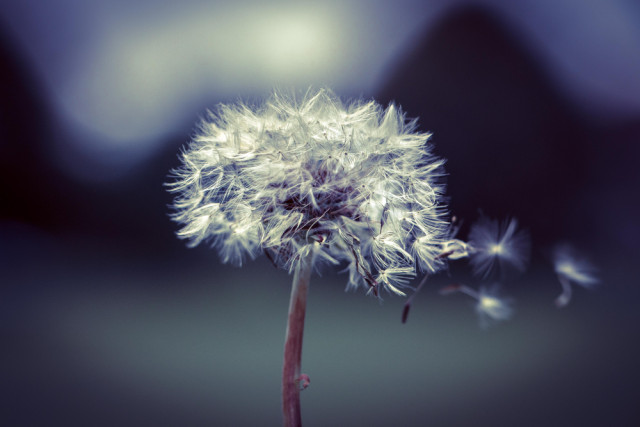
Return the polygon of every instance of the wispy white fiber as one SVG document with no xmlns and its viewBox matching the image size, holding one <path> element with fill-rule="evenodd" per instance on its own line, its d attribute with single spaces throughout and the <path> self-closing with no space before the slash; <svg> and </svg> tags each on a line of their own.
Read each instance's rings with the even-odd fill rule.
<svg viewBox="0 0 640 427">
<path fill-rule="evenodd" d="M 494 322 L 508 320 L 514 313 L 513 304 L 511 299 L 501 297 L 499 293 L 499 288 L 495 285 L 489 288 L 481 287 L 478 291 L 466 285 L 453 284 L 442 288 L 440 292 L 441 295 L 449 295 L 455 293 L 462 293 L 472 298 L 476 301 L 475 306 L 475 310 L 479 318 L 480 323 L 482 327 L 486 327 L 490 325 Z"/>
<path fill-rule="evenodd" d="M 530 245 L 528 234 L 522 230 L 518 230 L 517 220 L 512 219 L 502 223 L 482 216 L 471 228 L 469 235 L 470 261 L 474 274 L 487 278 L 498 266 L 503 273 L 506 267 L 511 267 L 519 271 L 525 270 L 529 259 Z"/>
<path fill-rule="evenodd" d="M 416 121 L 408 121 L 394 104 L 385 109 L 373 101 L 344 104 L 328 90 L 309 91 L 301 100 L 275 92 L 263 106 L 222 105 L 203 120 L 196 135 L 182 154 L 182 166 L 174 172 L 174 180 L 168 185 L 176 194 L 173 219 L 183 226 L 177 234 L 194 246 L 206 240 L 218 249 L 222 261 L 238 264 L 263 252 L 278 266 L 293 271 L 304 252 L 314 251 L 316 263 L 347 263 L 349 272 L 348 287 L 364 286 L 377 295 L 379 285 L 394 293 L 404 295 L 402 289 L 418 269 L 432 273 L 442 268 L 445 261 L 440 255 L 448 236 L 449 223 L 444 219 L 445 212 L 442 161 L 431 155 L 430 134 L 416 132 Z"/>
<path fill-rule="evenodd" d="M 511 300 L 500 297 L 496 289 L 481 288 L 478 293 L 478 300 L 476 304 L 476 311 L 480 318 L 481 325 L 488 325 L 492 321 L 497 321 L 508 320 L 513 314 L 513 308 Z"/>
<path fill-rule="evenodd" d="M 567 244 L 561 244 L 556 247 L 553 254 L 554 269 L 558 279 L 562 287 L 562 292 L 555 300 L 556 306 L 560 308 L 568 305 L 572 297 L 572 283 L 587 288 L 593 288 L 599 281 L 595 274 L 595 267 L 588 261 L 583 256 L 579 255 L 573 247 Z"/>
<path fill-rule="evenodd" d="M 587 288 L 594 286 L 599 281 L 595 274 L 595 267 L 582 256 L 575 251 L 571 246 L 565 244 L 556 247 L 553 255 L 554 269 L 557 275 L 566 279 L 571 282 Z"/>
</svg>

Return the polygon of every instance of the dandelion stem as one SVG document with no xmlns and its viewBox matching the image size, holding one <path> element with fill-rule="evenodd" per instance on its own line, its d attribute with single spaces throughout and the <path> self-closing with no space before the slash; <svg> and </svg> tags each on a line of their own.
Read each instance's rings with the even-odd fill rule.
<svg viewBox="0 0 640 427">
<path fill-rule="evenodd" d="M 282 384 L 282 407 L 285 427 L 296 427 L 301 426 L 300 389 L 297 383 L 300 373 L 306 303 L 313 262 L 313 252 L 299 262 L 295 270 L 292 286 L 285 342 Z"/>
</svg>

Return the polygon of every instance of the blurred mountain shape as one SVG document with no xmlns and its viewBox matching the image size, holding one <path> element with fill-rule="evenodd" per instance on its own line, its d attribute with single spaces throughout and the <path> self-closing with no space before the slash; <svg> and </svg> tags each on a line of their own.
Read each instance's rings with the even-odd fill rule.
<svg viewBox="0 0 640 427">
<path fill-rule="evenodd" d="M 559 238 L 583 236 L 594 237 L 608 211 L 598 198 L 608 196 L 610 187 L 623 184 L 620 168 L 630 160 L 619 157 L 620 151 L 633 153 L 630 134 L 640 138 L 640 118 L 631 122 L 602 124 L 577 112 L 582 110 L 561 96 L 549 75 L 544 62 L 524 40 L 516 28 L 512 28 L 492 10 L 477 5 L 454 9 L 427 33 L 412 52 L 398 62 L 390 78 L 382 87 L 378 97 L 381 102 L 394 101 L 403 107 L 409 117 L 419 117 L 421 130 L 433 132 L 437 154 L 447 159 L 448 185 L 452 212 L 468 221 L 478 218 L 478 209 L 493 217 L 517 216 L 524 226 L 530 228 L 536 243 L 550 244 Z"/>
</svg>

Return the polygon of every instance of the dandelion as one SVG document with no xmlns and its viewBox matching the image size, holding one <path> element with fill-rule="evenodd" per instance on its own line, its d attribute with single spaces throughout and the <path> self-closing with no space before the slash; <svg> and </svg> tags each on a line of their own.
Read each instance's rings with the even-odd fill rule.
<svg viewBox="0 0 640 427">
<path fill-rule="evenodd" d="M 498 266 L 503 274 L 508 266 L 522 272 L 526 267 L 529 255 L 529 238 L 525 232 L 517 229 L 517 221 L 513 219 L 501 223 L 482 216 L 473 226 L 469 234 L 470 261 L 474 274 L 486 278 Z"/>
<path fill-rule="evenodd" d="M 572 291 L 571 282 L 586 288 L 591 288 L 599 281 L 595 275 L 595 268 L 585 259 L 576 253 L 574 249 L 568 245 L 564 244 L 556 247 L 553 256 L 554 269 L 562 288 L 562 293 L 556 298 L 555 303 L 557 307 L 564 307 L 570 302 L 572 295 Z"/>
<path fill-rule="evenodd" d="M 182 156 L 183 166 L 174 172 L 175 180 L 168 186 L 177 194 L 173 219 L 184 226 L 177 234 L 193 247 L 205 240 L 217 248 L 223 261 L 238 265 L 264 251 L 279 266 L 293 273 L 303 261 L 303 254 L 313 252 L 314 263 L 348 263 L 356 274 L 350 275 L 348 286 L 358 287 L 364 283 L 377 295 L 379 282 L 371 279 L 379 272 L 395 268 L 414 276 L 416 267 L 434 272 L 444 265 L 437 257 L 448 227 L 444 219 L 442 161 L 430 155 L 429 134 L 415 132 L 415 121 L 406 122 L 403 115 L 393 104 L 384 111 L 375 102 L 359 103 L 345 106 L 328 91 L 309 92 L 301 103 L 276 94 L 262 107 L 252 109 L 245 105 L 221 106 L 216 114 L 212 113 L 201 123 L 200 130 Z M 396 294 L 403 281 L 400 276 L 392 275 L 382 283 L 384 288 Z"/>
<path fill-rule="evenodd" d="M 512 304 L 511 300 L 499 297 L 498 287 L 486 288 L 481 288 L 477 291 L 469 286 L 455 284 L 445 287 L 440 291 L 441 295 L 447 295 L 458 292 L 467 295 L 476 301 L 475 310 L 479 317 L 481 326 L 486 327 L 492 322 L 506 320 L 512 316 L 513 312 Z"/>
<path fill-rule="evenodd" d="M 449 224 L 445 219 L 442 161 L 431 155 L 430 134 L 416 132 L 416 121 L 406 121 L 402 112 L 392 104 L 386 110 L 374 102 L 355 102 L 346 106 L 328 90 L 308 91 L 300 102 L 276 93 L 263 105 L 253 108 L 243 104 L 221 106 L 203 120 L 197 133 L 181 157 L 183 165 L 175 171 L 170 190 L 177 193 L 174 205 L 173 219 L 183 226 L 177 235 L 194 246 L 206 241 L 217 248 L 222 261 L 239 265 L 263 252 L 277 266 L 294 274 L 287 329 L 283 378 L 283 411 L 286 425 L 300 425 L 299 388 L 302 335 L 306 302 L 306 293 L 312 271 L 323 264 L 347 264 L 349 289 L 364 287 L 371 294 L 379 296 L 380 288 L 399 296 L 417 271 L 433 273 L 443 268 L 446 259 L 440 255 L 448 240 Z"/>
</svg>

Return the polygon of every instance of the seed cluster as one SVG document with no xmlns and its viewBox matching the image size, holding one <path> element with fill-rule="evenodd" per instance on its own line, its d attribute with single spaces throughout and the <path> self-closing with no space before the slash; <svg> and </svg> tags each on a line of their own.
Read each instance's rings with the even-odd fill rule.
<svg viewBox="0 0 640 427">
<path fill-rule="evenodd" d="M 439 256 L 450 239 L 449 226 L 445 214 L 442 161 L 431 154 L 429 134 L 416 132 L 416 121 L 406 121 L 403 114 L 393 104 L 385 109 L 373 101 L 344 104 L 326 89 L 307 93 L 301 101 L 276 93 L 263 105 L 253 108 L 243 104 L 221 106 L 202 121 L 196 135 L 182 154 L 182 166 L 176 170 L 170 188 L 178 194 L 174 203 L 173 219 L 183 226 L 178 235 L 194 245 L 206 240 L 218 249 L 222 261 L 240 265 L 245 258 L 264 253 L 278 266 L 293 271 L 301 259 L 313 253 L 314 263 L 348 264 L 349 278 L 348 287 L 364 286 L 377 296 L 380 287 L 402 295 L 402 287 L 420 270 L 432 273 L 440 269 L 445 261 Z"/>
</svg>

